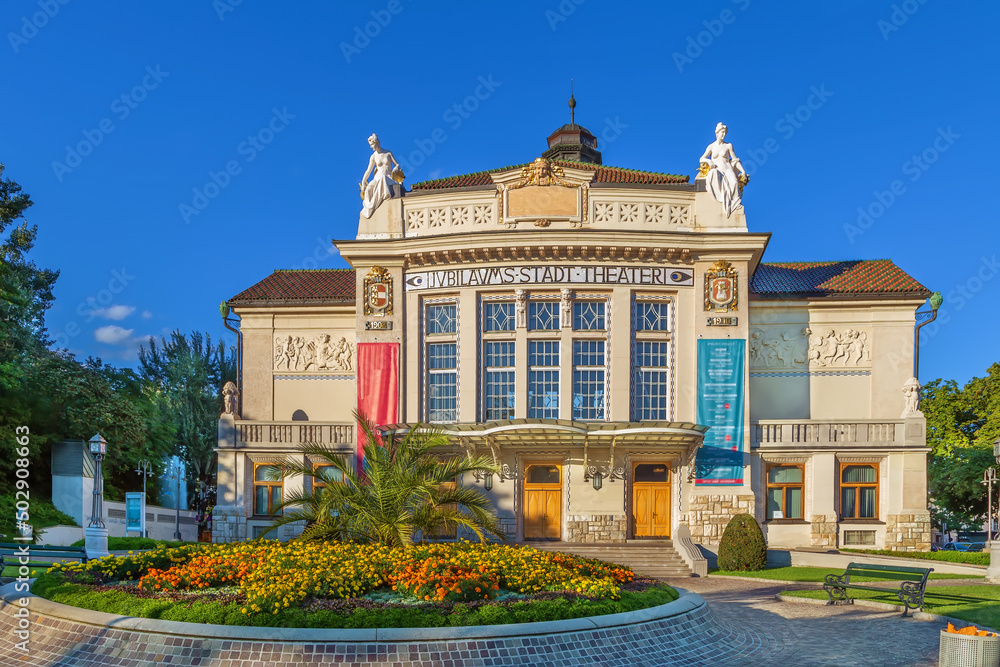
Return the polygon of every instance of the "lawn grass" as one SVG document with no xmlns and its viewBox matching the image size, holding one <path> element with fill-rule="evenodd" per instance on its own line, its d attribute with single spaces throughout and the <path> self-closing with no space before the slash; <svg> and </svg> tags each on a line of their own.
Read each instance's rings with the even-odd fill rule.
<svg viewBox="0 0 1000 667">
<path fill-rule="evenodd" d="M 826 574 L 843 574 L 845 567 L 841 569 L 804 566 L 769 567 L 763 570 L 750 572 L 742 571 L 726 571 L 714 569 L 709 569 L 709 574 L 724 576 L 737 576 L 766 579 L 771 579 L 792 582 L 824 582 Z M 963 574 L 931 573 L 929 579 L 971 579 L 980 578 L 975 575 Z M 874 579 L 858 577 L 852 577 L 852 581 L 878 581 Z"/>
<path fill-rule="evenodd" d="M 932 560 L 986 566 L 990 565 L 990 555 L 988 551 L 982 552 L 957 552 L 949 551 L 927 552 L 907 552 L 884 550 L 872 550 L 850 549 L 840 548 L 841 553 L 857 553 L 866 555 L 897 558 L 906 558 L 924 560 Z"/>
<path fill-rule="evenodd" d="M 984 584 L 980 585 L 936 587 L 927 587 L 925 595 L 925 611 L 932 613 L 956 618 L 995 629 L 1000 628 L 1000 586 Z M 863 590 L 850 590 L 849 594 L 854 598 L 870 600 L 903 606 L 895 593 Z M 827 593 L 822 590 L 801 590 L 799 591 L 784 591 L 781 595 L 818 599 L 828 599 Z"/>
<path fill-rule="evenodd" d="M 28 566 L 31 572 L 29 576 L 36 576 L 41 574 L 47 570 L 53 563 L 47 563 L 29 562 Z M 0 574 L 3 577 L 15 577 L 19 576 L 19 565 L 6 565 Z"/>
</svg>

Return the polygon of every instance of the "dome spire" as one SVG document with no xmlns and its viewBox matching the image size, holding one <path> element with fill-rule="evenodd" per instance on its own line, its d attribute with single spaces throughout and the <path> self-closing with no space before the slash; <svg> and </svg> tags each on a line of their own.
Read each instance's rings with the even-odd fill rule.
<svg viewBox="0 0 1000 667">
<path fill-rule="evenodd" d="M 575 125 L 575 113 L 576 101 L 574 95 L 573 84 L 573 80 L 571 77 L 571 96 L 568 103 L 571 113 L 571 125 Z"/>
</svg>

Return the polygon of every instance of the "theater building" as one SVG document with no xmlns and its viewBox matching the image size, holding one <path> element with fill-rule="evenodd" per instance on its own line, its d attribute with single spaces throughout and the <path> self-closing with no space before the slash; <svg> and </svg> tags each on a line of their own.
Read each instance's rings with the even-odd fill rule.
<svg viewBox="0 0 1000 667">
<path fill-rule="evenodd" d="M 452 436 L 453 456 L 470 451 L 494 457 L 499 475 L 458 480 L 484 489 L 511 539 L 604 543 L 683 536 L 712 549 L 732 514 L 755 514 L 773 547 L 869 546 L 903 550 L 929 549 L 925 431 L 912 380 L 915 312 L 931 293 L 889 260 L 765 263 L 769 235 L 758 221 L 749 225 L 742 198 L 753 193 L 720 124 L 695 178 L 604 166 L 592 133 L 572 122 L 549 136 L 547 151 L 521 165 L 402 186 L 392 157 L 374 138 L 356 237 L 334 242 L 350 269 L 276 271 L 227 301 L 239 321 L 240 394 L 220 420 L 215 541 L 256 538 L 268 527 L 279 498 L 310 480 L 270 481 L 267 467 L 310 440 L 336 446 L 347 457 L 360 457 L 353 408 L 397 432 L 422 422 L 436 424 Z"/>
</svg>

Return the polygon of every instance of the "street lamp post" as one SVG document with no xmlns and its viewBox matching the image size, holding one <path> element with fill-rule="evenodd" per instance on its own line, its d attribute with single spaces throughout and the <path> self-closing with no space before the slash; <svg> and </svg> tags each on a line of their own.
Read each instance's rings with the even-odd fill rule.
<svg viewBox="0 0 1000 667">
<path fill-rule="evenodd" d="M 149 460 L 144 459 L 138 463 L 135 472 L 141 476 L 143 481 L 143 488 L 141 516 L 141 529 L 142 537 L 148 537 L 146 526 L 146 487 L 147 479 L 154 474 Z"/>
<path fill-rule="evenodd" d="M 108 532 L 103 520 L 103 484 L 102 463 L 105 457 L 107 449 L 107 441 L 98 433 L 89 440 L 89 449 L 95 460 L 94 482 L 91 520 L 85 531 L 85 547 L 88 558 L 98 558 L 109 555 L 108 546 Z"/>
<path fill-rule="evenodd" d="M 180 512 L 180 501 L 181 463 L 175 456 L 171 463 L 167 477 L 167 479 L 173 479 L 175 482 L 175 527 L 174 538 L 177 542 L 181 540 L 181 535 L 179 526 Z"/>
<path fill-rule="evenodd" d="M 986 574 L 986 581 L 990 583 L 1000 583 L 1000 540 L 992 539 L 992 532 L 989 528 L 992 528 L 992 507 L 988 505 L 988 513 L 989 511 L 987 536 L 990 555 L 990 562 Z M 1000 436 L 993 442 L 994 458 L 1000 466 Z M 992 470 L 995 479 L 995 471 L 992 467 L 986 471 L 986 475 L 990 475 Z M 991 497 L 987 500 L 991 506 Z"/>
<path fill-rule="evenodd" d="M 920 329 L 935 320 L 937 316 L 938 310 L 943 302 L 943 298 L 939 292 L 935 292 L 929 297 L 929 302 L 931 309 L 930 313 L 931 317 L 925 321 L 917 324 L 915 328 L 914 347 L 914 354 L 913 377 L 919 379 L 919 339 Z M 920 311 L 915 315 L 926 315 L 929 311 Z"/>
</svg>

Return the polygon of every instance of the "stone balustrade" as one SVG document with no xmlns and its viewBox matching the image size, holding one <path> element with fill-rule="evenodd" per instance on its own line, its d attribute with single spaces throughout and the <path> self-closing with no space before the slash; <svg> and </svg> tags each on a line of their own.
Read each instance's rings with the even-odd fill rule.
<svg viewBox="0 0 1000 667">
<path fill-rule="evenodd" d="M 338 445 L 353 446 L 355 442 L 357 426 L 352 423 L 259 421 L 247 421 L 237 420 L 235 424 L 238 445 L 251 447 L 258 446 L 287 445 L 294 446 L 307 443 L 315 443 L 325 445 Z"/>
<path fill-rule="evenodd" d="M 852 445 L 868 447 L 875 446 L 904 446 L 904 420 L 858 420 L 849 422 L 817 420 L 762 420 L 751 423 L 751 444 L 753 448 L 781 446 L 811 446 L 822 447 Z"/>
</svg>

